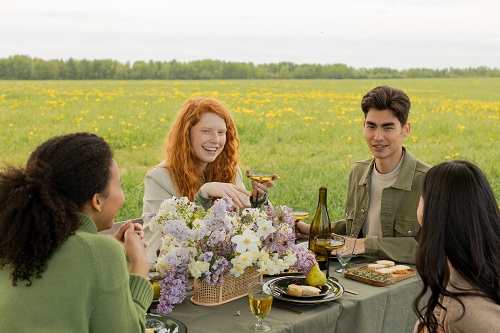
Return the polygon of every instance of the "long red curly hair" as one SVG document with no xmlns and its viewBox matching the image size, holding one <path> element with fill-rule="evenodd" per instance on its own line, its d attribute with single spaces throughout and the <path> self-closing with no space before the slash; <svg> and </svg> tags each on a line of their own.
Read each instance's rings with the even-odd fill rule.
<svg viewBox="0 0 500 333">
<path fill-rule="evenodd" d="M 196 193 L 203 184 L 209 182 L 214 182 L 235 183 L 239 158 L 239 147 L 240 143 L 234 122 L 227 108 L 219 101 L 215 99 L 203 97 L 196 98 L 187 100 L 182 106 L 170 132 L 166 144 L 166 150 L 167 160 L 166 167 L 170 172 L 175 182 L 180 193 L 193 201 Z M 202 114 L 207 112 L 212 112 L 224 119 L 227 128 L 225 145 L 222 151 L 213 162 L 208 164 L 201 174 L 198 165 L 198 160 L 193 152 L 190 140 L 190 131 L 192 127 L 198 123 Z"/>
</svg>

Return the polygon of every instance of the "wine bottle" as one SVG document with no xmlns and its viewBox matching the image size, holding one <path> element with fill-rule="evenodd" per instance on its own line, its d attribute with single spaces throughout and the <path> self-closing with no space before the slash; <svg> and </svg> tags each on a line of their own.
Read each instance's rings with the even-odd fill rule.
<svg viewBox="0 0 500 333">
<path fill-rule="evenodd" d="M 318 262 L 320 269 L 326 269 L 327 265 L 325 251 L 324 247 L 316 246 L 315 241 L 315 236 L 322 234 L 331 234 L 331 228 L 329 215 L 327 209 L 327 187 L 321 186 L 319 190 L 319 198 L 317 207 L 313 218 L 310 226 L 309 239 L 309 249 L 315 254 L 317 262 Z"/>
</svg>

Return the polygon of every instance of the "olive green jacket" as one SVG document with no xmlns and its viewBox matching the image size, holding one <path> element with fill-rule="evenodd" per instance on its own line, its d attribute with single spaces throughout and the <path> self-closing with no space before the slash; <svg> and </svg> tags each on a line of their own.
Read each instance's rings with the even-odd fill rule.
<svg viewBox="0 0 500 333">
<path fill-rule="evenodd" d="M 381 215 L 380 215 L 383 237 L 379 238 L 375 236 L 366 236 L 365 252 L 381 258 L 389 259 L 399 262 L 414 264 L 417 241 L 416 241 L 420 228 L 416 215 L 422 188 L 422 182 L 425 174 L 431 166 L 419 160 L 404 147 L 405 153 L 400 172 L 393 185 L 383 190 L 382 194 Z M 332 231 L 340 234 L 359 235 L 362 227 L 366 220 L 368 212 L 371 175 L 375 162 L 374 158 L 356 162 L 351 168 L 345 209 L 345 219 L 332 223 Z"/>
</svg>

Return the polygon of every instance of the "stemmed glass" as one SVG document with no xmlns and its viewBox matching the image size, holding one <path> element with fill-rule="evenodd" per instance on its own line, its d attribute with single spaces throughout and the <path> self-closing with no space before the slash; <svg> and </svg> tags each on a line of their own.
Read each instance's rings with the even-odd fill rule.
<svg viewBox="0 0 500 333">
<path fill-rule="evenodd" d="M 273 178 L 274 174 L 269 172 L 253 172 L 249 169 L 247 169 L 246 174 L 249 179 L 256 181 L 260 183 L 264 183 L 273 180 Z M 254 201 L 254 205 L 253 209 L 257 207 L 257 196 Z"/>
<path fill-rule="evenodd" d="M 344 244 L 344 238 L 336 236 L 332 237 L 332 234 L 321 234 L 314 237 L 315 243 L 316 251 L 321 251 L 321 247 L 325 253 L 326 259 L 326 277 L 329 278 L 329 265 L 330 255 L 333 250 L 342 247 Z"/>
<path fill-rule="evenodd" d="M 342 247 L 338 248 L 336 252 L 338 261 L 341 265 L 341 273 L 345 275 L 345 268 L 348 263 L 351 259 L 352 258 L 355 246 L 356 239 L 352 239 L 348 240 L 348 237 L 344 236 L 335 236 L 344 238 L 344 244 Z"/>
<path fill-rule="evenodd" d="M 295 220 L 295 228 L 294 232 L 297 234 L 299 231 L 297 227 L 298 222 L 308 218 L 310 216 L 310 212 L 309 209 L 300 207 L 294 207 L 291 213 L 293 216 Z M 297 243 L 297 237 L 295 240 L 295 243 Z"/>
<path fill-rule="evenodd" d="M 248 291 L 250 307 L 252 313 L 257 317 L 258 323 L 253 323 L 248 326 L 252 331 L 261 332 L 268 331 L 271 329 L 271 325 L 263 322 L 264 317 L 268 314 L 271 308 L 273 299 L 271 295 L 266 294 L 263 290 L 264 282 L 253 282 L 249 284 Z"/>
</svg>

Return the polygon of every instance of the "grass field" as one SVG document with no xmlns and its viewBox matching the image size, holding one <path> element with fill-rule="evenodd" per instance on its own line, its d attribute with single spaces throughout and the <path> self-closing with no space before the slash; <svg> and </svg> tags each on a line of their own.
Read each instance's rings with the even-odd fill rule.
<svg viewBox="0 0 500 333">
<path fill-rule="evenodd" d="M 319 186 L 325 185 L 329 188 L 328 206 L 331 219 L 338 219 L 342 215 L 349 169 L 354 161 L 371 157 L 363 136 L 363 115 L 359 106 L 362 95 L 376 85 L 387 84 L 403 89 L 411 98 L 412 104 L 409 120 L 412 128 L 404 143 L 416 156 L 430 164 L 453 159 L 467 159 L 479 165 L 487 175 L 499 201 L 500 197 L 499 147 L 500 101 L 500 78 L 470 79 L 355 80 L 267 81 L 0 81 L 0 165 L 24 166 L 30 153 L 38 144 L 55 135 L 78 131 L 93 132 L 107 139 L 114 150 L 123 178 L 123 186 L 127 201 L 116 220 L 140 216 L 142 212 L 143 179 L 145 172 L 164 158 L 162 146 L 172 121 L 183 102 L 190 97 L 207 96 L 222 100 L 229 107 L 236 122 L 241 142 L 241 167 L 272 171 L 281 175 L 270 195 L 273 203 L 307 207 L 313 211 L 316 206 Z"/>
</svg>

